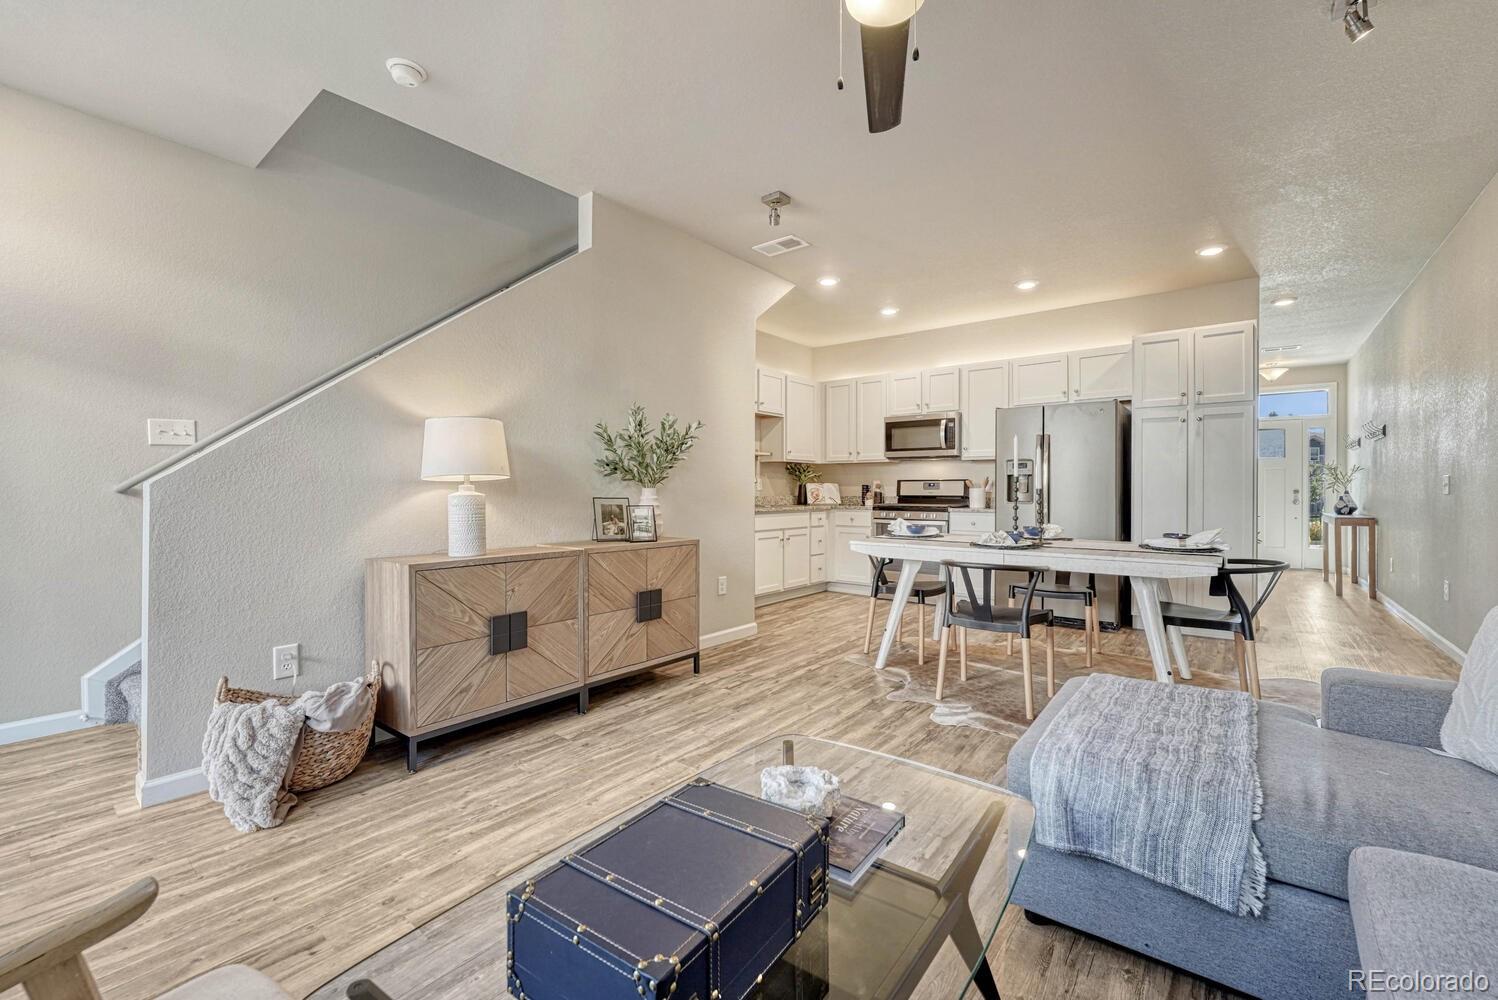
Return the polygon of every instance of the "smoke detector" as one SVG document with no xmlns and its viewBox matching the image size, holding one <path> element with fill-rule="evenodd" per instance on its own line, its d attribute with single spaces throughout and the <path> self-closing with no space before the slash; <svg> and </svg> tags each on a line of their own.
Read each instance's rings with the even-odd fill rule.
<svg viewBox="0 0 1498 1000">
<path fill-rule="evenodd" d="M 787 235 L 787 236 L 753 246 L 752 250 L 768 257 L 772 257 L 804 248 L 812 245 L 807 241 L 795 235 Z"/>
<path fill-rule="evenodd" d="M 422 66 L 408 59 L 394 57 L 386 60 L 385 65 L 393 81 L 398 85 L 409 88 L 418 87 L 428 79 L 428 73 Z"/>
</svg>

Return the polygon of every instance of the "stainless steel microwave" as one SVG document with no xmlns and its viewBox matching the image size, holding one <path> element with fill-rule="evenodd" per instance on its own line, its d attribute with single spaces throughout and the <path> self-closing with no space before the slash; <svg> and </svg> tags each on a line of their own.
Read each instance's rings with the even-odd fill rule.
<svg viewBox="0 0 1498 1000">
<path fill-rule="evenodd" d="M 919 458 L 960 458 L 959 414 L 955 412 L 935 412 L 916 415 L 886 417 L 885 423 L 885 458 L 893 460 Z"/>
</svg>

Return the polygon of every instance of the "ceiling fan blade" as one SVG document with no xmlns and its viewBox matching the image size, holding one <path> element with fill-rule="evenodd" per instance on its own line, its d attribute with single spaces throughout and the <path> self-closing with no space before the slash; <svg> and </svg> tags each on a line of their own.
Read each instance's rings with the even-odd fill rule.
<svg viewBox="0 0 1498 1000">
<path fill-rule="evenodd" d="M 886 131 L 899 125 L 901 120 L 910 20 L 888 27 L 872 27 L 860 24 L 863 69 L 868 125 L 871 134 Z"/>
</svg>

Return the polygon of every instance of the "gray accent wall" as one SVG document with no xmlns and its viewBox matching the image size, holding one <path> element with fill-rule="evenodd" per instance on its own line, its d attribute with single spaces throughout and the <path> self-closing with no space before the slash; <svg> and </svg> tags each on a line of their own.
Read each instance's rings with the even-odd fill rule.
<svg viewBox="0 0 1498 1000">
<path fill-rule="evenodd" d="M 1388 425 L 1388 437 L 1347 453 L 1347 460 L 1367 467 L 1354 492 L 1365 513 L 1379 517 L 1379 591 L 1459 648 L 1467 649 L 1486 612 L 1498 603 L 1498 379 L 1498 185 L 1490 184 L 1348 363 L 1350 436 L 1368 419 Z M 1441 493 L 1441 476 L 1451 475 L 1451 494 Z M 1443 599 L 1443 581 L 1450 582 L 1450 600 Z"/>
<path fill-rule="evenodd" d="M 363 672 L 363 562 L 367 557 L 445 551 L 447 485 L 418 479 L 424 417 L 474 414 L 505 420 L 513 478 L 478 486 L 488 498 L 488 540 L 492 547 L 588 538 L 592 496 L 637 496 L 637 488 L 605 480 L 595 470 L 594 422 L 619 423 L 632 401 L 706 423 L 701 442 L 660 491 L 666 534 L 700 537 L 701 632 L 711 633 L 753 624 L 752 480 L 753 386 L 756 318 L 788 290 L 790 284 L 665 225 L 601 198 L 590 197 L 592 246 L 149 485 L 147 496 L 148 593 L 142 774 L 148 781 L 195 768 L 215 681 L 223 673 L 236 685 L 289 692 L 318 688 Z M 271 646 L 300 642 L 303 674 L 295 683 L 271 681 Z M 718 576 L 728 577 L 728 595 L 717 595 Z"/>
</svg>

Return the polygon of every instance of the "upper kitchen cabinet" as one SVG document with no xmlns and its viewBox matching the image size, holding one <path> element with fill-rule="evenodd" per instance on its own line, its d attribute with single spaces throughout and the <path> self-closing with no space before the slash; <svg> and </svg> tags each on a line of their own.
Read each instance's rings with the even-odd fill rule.
<svg viewBox="0 0 1498 1000">
<path fill-rule="evenodd" d="M 961 457 L 965 460 L 993 459 L 995 455 L 995 410 L 1009 405 L 1009 366 L 1007 362 L 992 362 L 961 367 Z"/>
<path fill-rule="evenodd" d="M 1210 327 L 1194 331 L 1192 347 L 1193 363 L 1193 402 L 1205 404 L 1248 401 L 1254 398 L 1256 382 L 1254 323 Z"/>
<path fill-rule="evenodd" d="M 1070 397 L 1071 380 L 1070 371 L 1070 354 L 1055 354 L 1017 359 L 1011 362 L 1012 379 L 1009 405 L 1017 406 L 1067 402 Z"/>
<path fill-rule="evenodd" d="M 1070 352 L 1071 401 L 1082 401 L 1130 398 L 1133 390 L 1133 351 L 1131 345 L 1122 345 Z"/>
<path fill-rule="evenodd" d="M 786 411 L 786 375 L 781 372 L 765 368 L 756 368 L 756 379 L 755 413 L 782 416 Z"/>
<path fill-rule="evenodd" d="M 907 415 L 935 412 L 957 411 L 960 407 L 960 370 L 957 366 L 894 374 L 885 376 L 886 416 Z"/>
<path fill-rule="evenodd" d="M 820 460 L 819 441 L 821 430 L 817 407 L 818 389 L 816 383 L 793 375 L 783 377 L 784 395 L 784 457 L 786 461 L 814 462 Z"/>
<path fill-rule="evenodd" d="M 1135 409 L 1152 407 L 1179 406 L 1188 402 L 1191 367 L 1192 330 L 1143 335 L 1135 338 L 1133 352 L 1133 387 L 1132 402 Z"/>
<path fill-rule="evenodd" d="M 827 462 L 849 462 L 854 460 L 857 423 L 857 380 L 842 380 L 824 383 L 823 388 L 824 423 L 823 460 Z"/>
<path fill-rule="evenodd" d="M 856 379 L 855 394 L 854 441 L 854 460 L 860 462 L 885 462 L 884 422 L 887 410 L 886 381 L 881 375 Z"/>
</svg>

